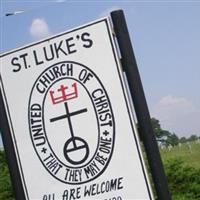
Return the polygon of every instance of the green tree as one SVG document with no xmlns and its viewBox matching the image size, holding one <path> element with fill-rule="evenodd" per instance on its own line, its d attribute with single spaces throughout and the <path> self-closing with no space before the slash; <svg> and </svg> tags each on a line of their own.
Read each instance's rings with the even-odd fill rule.
<svg viewBox="0 0 200 200">
<path fill-rule="evenodd" d="M 155 136 L 156 136 L 157 141 L 161 142 L 163 145 L 168 145 L 167 140 L 170 136 L 171 134 L 169 131 L 165 130 L 162 129 L 160 124 L 159 120 L 155 118 L 151 118 L 151 122 Z"/>
<path fill-rule="evenodd" d="M 169 146 L 170 145 L 174 146 L 178 144 L 179 143 L 179 139 L 177 135 L 174 133 L 172 134 L 170 134 L 167 139 L 166 142 Z"/>
<path fill-rule="evenodd" d="M 180 143 L 186 143 L 187 141 L 186 137 L 181 137 L 179 140 Z"/>
<path fill-rule="evenodd" d="M 158 120 L 155 118 L 151 118 L 151 122 L 155 135 L 157 139 L 162 139 L 162 138 L 167 136 L 168 135 L 167 131 L 163 130 L 161 127 L 159 120 Z"/>
<path fill-rule="evenodd" d="M 192 134 L 188 139 L 188 141 L 192 141 L 190 142 L 198 140 L 198 136 L 197 136 L 194 134 Z"/>
<path fill-rule="evenodd" d="M 0 150 L 0 200 L 14 200 L 14 198 L 12 186 L 11 184 L 9 172 L 5 156 L 5 152 L 2 150 Z"/>
</svg>

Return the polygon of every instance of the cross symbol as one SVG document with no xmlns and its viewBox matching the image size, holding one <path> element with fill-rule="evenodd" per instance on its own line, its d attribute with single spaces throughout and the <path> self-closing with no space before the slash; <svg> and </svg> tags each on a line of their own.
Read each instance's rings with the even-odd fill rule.
<svg viewBox="0 0 200 200">
<path fill-rule="evenodd" d="M 42 153 L 46 154 L 47 149 L 43 147 L 41 151 Z"/>
<path fill-rule="evenodd" d="M 67 119 L 69 126 L 71 136 L 66 142 L 63 149 L 65 158 L 72 164 L 74 164 L 74 165 L 83 163 L 88 157 L 89 153 L 89 147 L 87 143 L 84 139 L 80 138 L 81 137 L 74 136 L 74 133 L 72 125 L 71 117 L 77 115 L 81 114 L 82 113 L 87 112 L 87 108 L 82 109 L 72 112 L 69 111 L 69 108 L 67 102 L 64 103 L 65 109 L 65 114 L 59 116 L 54 118 L 50 119 L 50 122 L 54 122 L 58 120 Z M 70 155 L 67 155 L 71 152 L 73 152 L 81 150 L 81 149 L 85 149 L 86 152 L 84 157 L 78 161 L 71 158 L 70 159 Z M 72 142 L 72 146 L 71 144 Z"/>
<path fill-rule="evenodd" d="M 106 129 L 103 133 L 103 135 L 107 136 L 109 133 Z"/>
</svg>

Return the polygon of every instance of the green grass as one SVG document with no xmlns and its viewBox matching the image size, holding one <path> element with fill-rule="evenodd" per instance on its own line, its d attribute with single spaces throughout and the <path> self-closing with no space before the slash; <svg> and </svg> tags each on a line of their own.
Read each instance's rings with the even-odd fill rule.
<svg viewBox="0 0 200 200">
<path fill-rule="evenodd" d="M 162 159 L 164 163 L 167 160 L 175 158 L 181 158 L 181 160 L 183 160 L 186 165 L 196 168 L 199 168 L 200 170 L 200 143 L 190 142 L 192 143 L 187 144 L 183 144 L 180 146 L 171 147 L 173 148 L 170 150 L 166 149 L 162 149 L 160 150 Z M 190 144 L 190 148 L 189 146 Z"/>
</svg>

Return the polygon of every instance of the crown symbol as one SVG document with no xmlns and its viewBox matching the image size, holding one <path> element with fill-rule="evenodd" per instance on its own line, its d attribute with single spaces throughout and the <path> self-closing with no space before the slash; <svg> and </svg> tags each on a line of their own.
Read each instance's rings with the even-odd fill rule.
<svg viewBox="0 0 200 200">
<path fill-rule="evenodd" d="M 57 93 L 61 93 L 61 95 L 56 97 L 55 97 L 54 93 L 55 95 L 55 91 L 50 90 L 50 94 L 51 98 L 53 104 L 57 104 L 62 102 L 70 100 L 78 97 L 77 84 L 75 83 L 72 84 L 73 91 L 72 92 L 68 92 L 67 94 L 67 90 L 69 90 L 69 87 L 62 85 L 61 84 L 59 89 L 57 89 Z"/>
</svg>

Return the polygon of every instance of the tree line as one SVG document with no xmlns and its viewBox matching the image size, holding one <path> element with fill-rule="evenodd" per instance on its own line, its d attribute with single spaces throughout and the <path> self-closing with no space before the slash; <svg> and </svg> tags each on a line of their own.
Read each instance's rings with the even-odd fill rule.
<svg viewBox="0 0 200 200">
<path fill-rule="evenodd" d="M 190 136 L 186 138 L 187 137 L 181 137 L 179 138 L 175 133 L 171 133 L 170 131 L 162 129 L 160 124 L 159 120 L 155 118 L 151 118 L 151 122 L 154 132 L 154 133 L 159 144 L 167 147 L 168 146 L 175 146 L 179 144 L 180 143 L 184 143 L 191 142 L 195 141 L 200 140 L 200 137 L 195 134 L 191 134 Z"/>
</svg>

